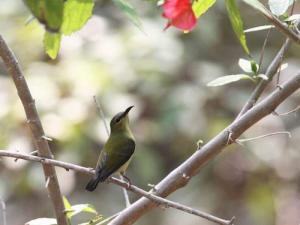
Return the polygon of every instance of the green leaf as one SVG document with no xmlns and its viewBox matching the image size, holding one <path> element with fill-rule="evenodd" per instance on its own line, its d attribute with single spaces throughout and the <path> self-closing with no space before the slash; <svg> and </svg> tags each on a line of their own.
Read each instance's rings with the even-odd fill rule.
<svg viewBox="0 0 300 225">
<path fill-rule="evenodd" d="M 300 18 L 300 14 L 295 14 L 291 16 L 284 20 L 284 21 L 288 22 L 296 20 L 299 20 Z"/>
<path fill-rule="evenodd" d="M 72 207 L 66 210 L 68 218 L 70 218 L 82 212 L 92 213 L 93 214 L 97 214 L 97 212 L 93 206 L 89 204 L 79 204 L 75 205 L 71 206 Z"/>
<path fill-rule="evenodd" d="M 258 69 L 259 65 L 257 64 L 256 63 L 256 62 L 252 60 L 248 60 L 241 58 L 240 58 L 238 63 L 240 67 L 244 72 L 249 73 L 256 73 Z"/>
<path fill-rule="evenodd" d="M 49 56 L 51 59 L 55 59 L 56 58 L 60 47 L 61 35 L 60 33 L 53 33 L 46 31 L 44 35 L 44 47 L 45 51 Z"/>
<path fill-rule="evenodd" d="M 245 33 L 247 33 L 259 31 L 271 29 L 276 27 L 273 25 L 261 25 L 263 26 L 259 26 L 251 28 L 244 30 Z"/>
<path fill-rule="evenodd" d="M 268 3 L 271 11 L 274 15 L 278 16 L 282 15 L 286 12 L 288 8 L 293 2 L 293 0 L 269 0 Z"/>
<path fill-rule="evenodd" d="M 216 0 L 197 0 L 193 2 L 192 8 L 197 18 L 201 16 L 203 14 L 211 7 L 215 4 Z"/>
<path fill-rule="evenodd" d="M 39 22 L 45 25 L 47 29 L 53 32 L 58 32 L 61 26 L 63 18 L 63 14 L 64 0 L 25 0 L 24 2 L 30 10 L 33 15 L 39 20 Z"/>
<path fill-rule="evenodd" d="M 37 218 L 39 219 L 35 219 L 30 221 L 24 224 L 27 225 L 57 225 L 56 219 L 52 218 Z"/>
<path fill-rule="evenodd" d="M 84 223 L 78 224 L 81 225 L 96 225 L 103 220 L 103 216 L 101 215 L 97 215 L 96 217 L 89 221 Z"/>
<path fill-rule="evenodd" d="M 143 29 L 142 24 L 138 15 L 135 9 L 130 3 L 125 0 L 113 0 L 114 4 L 118 7 L 119 7 L 122 12 L 129 18 L 131 22 L 143 32 Z"/>
<path fill-rule="evenodd" d="M 60 28 L 63 20 L 64 1 L 62 0 L 45 0 L 45 11 L 46 27 L 51 30 L 54 31 L 59 31 Z"/>
<path fill-rule="evenodd" d="M 44 10 L 45 6 L 44 4 L 44 0 L 24 0 L 25 5 L 26 5 L 31 12 L 40 22 L 45 20 L 44 15 Z"/>
<path fill-rule="evenodd" d="M 63 34 L 68 35 L 78 30 L 85 25 L 85 24 L 91 16 L 93 10 L 94 4 L 93 0 L 68 0 L 64 5 L 64 9 L 63 22 L 61 30 Z"/>
<path fill-rule="evenodd" d="M 252 60 L 250 61 L 251 65 L 251 68 L 253 73 L 256 74 L 258 72 L 259 66 L 254 60 Z"/>
<path fill-rule="evenodd" d="M 63 197 L 63 201 L 65 208 L 66 211 L 71 209 L 72 206 L 71 205 L 67 198 L 64 196 Z"/>
<path fill-rule="evenodd" d="M 250 53 L 247 45 L 246 38 L 243 27 L 243 22 L 238 8 L 235 0 L 226 0 L 226 7 L 228 12 L 229 18 L 231 22 L 233 29 L 243 48 L 245 52 L 249 55 Z"/>
<path fill-rule="evenodd" d="M 208 83 L 207 86 L 220 86 L 231 83 L 241 80 L 245 80 L 246 79 L 254 81 L 254 80 L 251 76 L 244 74 L 239 74 L 235 75 L 228 75 L 220 77 Z"/>
</svg>

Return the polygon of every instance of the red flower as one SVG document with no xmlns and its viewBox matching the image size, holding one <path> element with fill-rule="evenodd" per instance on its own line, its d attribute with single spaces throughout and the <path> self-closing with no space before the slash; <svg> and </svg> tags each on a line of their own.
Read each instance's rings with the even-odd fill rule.
<svg viewBox="0 0 300 225">
<path fill-rule="evenodd" d="M 191 4 L 190 0 L 165 0 L 165 1 L 162 7 L 163 7 L 163 12 L 162 16 L 168 19 L 169 20 L 165 28 L 166 29 L 170 27 L 170 26 L 174 26 L 182 30 L 186 31 L 190 31 L 195 27 L 197 20 L 192 8 L 192 4 Z"/>
</svg>

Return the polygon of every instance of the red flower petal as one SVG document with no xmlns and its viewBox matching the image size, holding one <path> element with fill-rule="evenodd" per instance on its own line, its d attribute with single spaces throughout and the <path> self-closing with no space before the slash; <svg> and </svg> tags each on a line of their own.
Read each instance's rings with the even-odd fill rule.
<svg viewBox="0 0 300 225">
<path fill-rule="evenodd" d="M 193 11 L 190 9 L 185 11 L 177 17 L 171 21 L 171 24 L 176 27 L 182 30 L 187 31 L 191 31 L 196 25 L 197 21 Z"/>
<path fill-rule="evenodd" d="M 168 29 L 170 26 L 174 26 L 180 29 L 185 31 L 189 31 L 193 29 L 196 25 L 197 21 L 196 17 L 192 9 L 192 5 L 190 1 L 191 0 L 165 0 L 165 2 L 162 7 L 163 7 L 163 12 L 162 16 L 168 19 L 169 20 L 164 30 Z"/>
<path fill-rule="evenodd" d="M 176 17 L 184 11 L 192 7 L 191 6 L 190 0 L 165 0 L 165 2 L 162 7 L 163 7 L 163 11 L 164 11 L 163 15 L 165 18 L 172 19 L 176 18 Z"/>
</svg>

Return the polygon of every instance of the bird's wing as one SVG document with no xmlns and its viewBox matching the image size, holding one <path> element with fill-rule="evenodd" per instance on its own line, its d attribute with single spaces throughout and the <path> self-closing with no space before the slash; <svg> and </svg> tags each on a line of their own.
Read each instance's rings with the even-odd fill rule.
<svg viewBox="0 0 300 225">
<path fill-rule="evenodd" d="M 114 151 L 110 151 L 109 153 L 103 149 L 99 162 L 96 173 L 101 182 L 102 181 L 103 181 L 115 172 L 123 165 L 128 161 L 134 152 L 135 148 L 135 144 L 134 140 L 130 139 L 129 139 L 124 143 L 123 141 L 122 146 L 115 146 L 115 148 L 117 147 L 118 149 Z"/>
</svg>

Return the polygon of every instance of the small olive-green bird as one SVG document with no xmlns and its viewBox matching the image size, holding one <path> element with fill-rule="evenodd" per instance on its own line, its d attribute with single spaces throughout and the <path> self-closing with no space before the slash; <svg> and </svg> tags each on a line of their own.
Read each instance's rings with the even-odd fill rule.
<svg viewBox="0 0 300 225">
<path fill-rule="evenodd" d="M 110 176 L 115 173 L 119 173 L 127 179 L 128 179 L 124 174 L 130 162 L 135 149 L 135 142 L 134 137 L 129 127 L 129 120 L 128 115 L 129 111 L 134 107 L 130 105 L 126 110 L 115 115 L 112 119 L 110 123 L 111 133 L 100 154 L 95 171 L 95 175 L 89 182 L 86 187 L 86 190 L 91 191 L 95 190 L 99 182 L 103 182 Z"/>
</svg>

